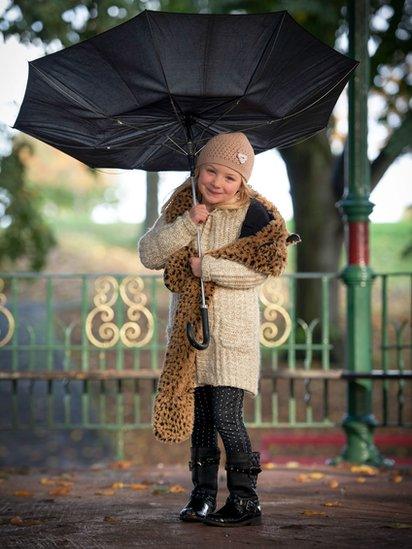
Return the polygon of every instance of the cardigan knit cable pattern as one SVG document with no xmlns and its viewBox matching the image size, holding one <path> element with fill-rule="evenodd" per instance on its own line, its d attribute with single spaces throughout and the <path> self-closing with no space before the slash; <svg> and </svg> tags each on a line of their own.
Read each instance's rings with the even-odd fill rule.
<svg viewBox="0 0 412 549">
<path fill-rule="evenodd" d="M 190 436 L 193 428 L 194 402 L 193 393 L 196 386 L 207 384 L 241 387 L 252 397 L 257 396 L 260 362 L 260 344 L 259 340 L 260 320 L 258 288 L 270 275 L 279 276 L 286 265 L 287 232 L 284 221 L 275 207 L 258 193 L 248 204 L 232 210 L 216 207 L 201 226 L 202 268 L 211 337 L 208 348 L 200 351 L 191 347 L 185 332 L 187 322 L 192 322 L 197 339 L 201 339 L 201 327 L 199 310 L 200 298 L 200 281 L 191 271 L 189 257 L 198 255 L 196 234 L 198 226 L 191 220 L 188 209 L 192 205 L 190 189 L 185 189 L 159 218 L 151 229 L 139 240 L 138 249 L 143 266 L 154 269 L 164 269 L 165 284 L 171 291 L 165 362 L 158 386 L 153 415 L 153 427 L 156 438 L 163 442 L 181 442 Z"/>
</svg>

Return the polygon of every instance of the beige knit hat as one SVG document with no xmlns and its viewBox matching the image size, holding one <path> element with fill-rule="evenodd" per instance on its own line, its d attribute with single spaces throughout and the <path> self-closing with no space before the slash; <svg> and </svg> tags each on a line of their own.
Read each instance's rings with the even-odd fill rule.
<svg viewBox="0 0 412 549">
<path fill-rule="evenodd" d="M 241 132 L 234 132 L 230 133 L 223 133 L 216 135 L 210 139 L 207 143 L 201 150 L 197 158 L 196 167 L 206 163 L 214 163 L 221 164 L 234 170 L 241 174 L 247 182 L 251 174 L 254 162 L 254 151 L 252 146 L 246 135 Z"/>
</svg>

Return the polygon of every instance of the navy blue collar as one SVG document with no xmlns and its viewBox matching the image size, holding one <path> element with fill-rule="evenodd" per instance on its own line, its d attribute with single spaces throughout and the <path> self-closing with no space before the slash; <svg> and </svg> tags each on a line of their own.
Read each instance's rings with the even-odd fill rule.
<svg viewBox="0 0 412 549">
<path fill-rule="evenodd" d="M 240 234 L 238 238 L 241 238 L 249 236 L 254 235 L 269 223 L 274 217 L 272 213 L 268 211 L 264 205 L 259 201 L 255 198 L 252 197 L 250 203 L 249 207 L 242 225 Z"/>
</svg>

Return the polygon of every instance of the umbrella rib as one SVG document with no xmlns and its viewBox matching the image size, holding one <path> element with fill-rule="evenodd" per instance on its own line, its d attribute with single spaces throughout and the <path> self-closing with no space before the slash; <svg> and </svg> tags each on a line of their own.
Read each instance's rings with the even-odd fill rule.
<svg viewBox="0 0 412 549">
<path fill-rule="evenodd" d="M 242 97 L 236 100 L 235 104 L 231 106 L 228 110 L 223 113 L 216 119 L 211 122 L 210 125 L 205 128 L 200 136 L 200 138 L 202 137 L 204 132 L 213 124 L 217 122 L 226 114 L 236 106 L 245 98 L 252 81 L 264 58 L 266 52 L 271 44 L 274 34 L 276 34 L 272 47 L 273 48 L 276 43 L 286 15 L 286 11 L 285 11 L 279 24 L 277 28 L 275 28 L 268 39 L 258 63 L 257 63 L 253 72 L 250 78 Z"/>
<path fill-rule="evenodd" d="M 93 112 L 101 117 L 111 120 L 114 122 L 121 123 L 122 126 L 127 126 L 134 129 L 140 129 L 139 127 L 114 117 L 98 111 L 94 106 L 80 96 L 80 98 L 75 96 L 72 90 L 66 86 L 56 81 L 48 76 L 40 69 L 32 64 L 31 65 L 40 76 L 44 80 L 54 89 L 63 95 L 67 96 L 71 100 L 80 105 L 84 108 L 85 106 Z M 164 145 L 164 142 L 150 145 L 151 146 Z M 79 149 L 87 149 L 91 147 L 73 147 Z M 147 139 L 147 136 L 142 136 L 142 140 Z M 180 152 L 178 149 L 172 149 L 176 152 Z M 128 148 L 126 147 L 117 147 L 120 148 Z"/>
<path fill-rule="evenodd" d="M 266 52 L 269 48 L 270 45 L 272 45 L 272 49 L 275 46 L 277 41 L 287 12 L 285 10 L 282 17 L 277 29 L 274 29 L 269 38 L 265 46 L 259 61 L 256 66 L 250 78 L 245 90 L 241 99 L 243 99 L 246 95 L 255 75 L 257 71 L 261 65 L 264 58 Z M 276 32 L 276 35 L 273 44 L 271 44 L 271 40 Z M 267 64 L 267 58 L 266 61 Z"/>
<path fill-rule="evenodd" d="M 215 120 L 211 121 L 209 125 L 205 127 L 200 135 L 199 140 L 196 142 L 200 141 L 205 131 L 207 131 L 209 127 L 217 122 L 225 115 L 238 105 L 240 101 L 243 98 L 237 98 L 239 99 L 235 100 L 234 104 L 231 104 L 227 110 L 225 111 L 219 116 Z"/>
<path fill-rule="evenodd" d="M 256 72 L 258 69 L 270 44 L 272 37 L 276 31 L 276 35 L 273 47 L 276 43 L 281 29 L 282 28 L 284 19 L 286 15 L 286 11 L 285 11 L 279 24 L 278 28 L 273 30 L 263 50 L 263 52 L 258 63 L 257 64 L 251 76 L 244 92 L 238 101 L 242 100 L 246 95 L 251 83 L 252 82 Z M 208 109 L 204 110 L 200 114 L 206 113 Z"/>
<path fill-rule="evenodd" d="M 167 138 L 168 139 L 172 141 L 185 156 L 189 155 L 188 154 L 187 151 L 186 151 L 176 142 L 168 135 Z M 173 147 L 168 147 L 171 148 Z M 179 152 L 178 150 L 177 152 Z"/>
<path fill-rule="evenodd" d="M 145 10 L 149 31 L 151 36 L 154 49 L 157 58 L 162 72 L 167 91 L 170 101 L 176 116 L 185 134 L 186 134 L 186 128 L 182 122 L 181 117 L 177 111 L 177 107 L 174 102 L 168 83 L 162 62 L 159 53 L 157 49 L 151 24 L 149 16 L 148 10 Z M 180 111 L 180 106 L 179 109 Z"/>
<path fill-rule="evenodd" d="M 93 42 L 94 41 L 90 41 L 91 46 L 93 47 L 98 54 L 100 58 L 101 59 L 110 66 L 110 67 L 119 77 L 131 94 L 136 102 L 136 105 L 138 109 L 138 100 L 134 93 L 128 84 L 120 73 L 110 60 L 103 57 L 100 50 Z"/>
<path fill-rule="evenodd" d="M 352 72 L 353 72 L 357 65 L 356 65 L 352 67 L 338 80 L 330 89 L 329 89 L 321 96 L 310 104 L 300 110 L 283 117 L 280 119 L 273 119 L 276 120 L 282 120 L 286 119 L 291 118 L 302 113 L 306 110 L 312 107 L 331 93 L 342 81 L 343 80 L 345 80 L 348 75 Z"/>
<path fill-rule="evenodd" d="M 303 113 L 305 111 L 311 108 L 328 95 L 346 78 L 348 74 L 353 71 L 357 67 L 352 67 L 336 84 L 315 101 L 300 110 L 283 117 L 271 119 L 261 124 L 255 125 L 256 126 L 245 127 L 237 131 L 245 131 L 255 129 L 261 126 L 274 123 L 275 122 L 281 122 L 292 118 Z M 220 116 L 217 120 L 213 121 L 205 127 L 204 131 L 201 135 L 212 125 L 216 123 L 221 117 Z M 197 119 L 199 124 L 203 125 L 201 119 Z"/>
<path fill-rule="evenodd" d="M 278 121 L 278 122 L 292 118 L 302 113 L 313 106 L 331 93 L 356 67 L 356 65 L 343 75 L 343 76 L 333 87 L 329 89 L 321 96 L 317 100 L 298 111 L 282 118 L 272 119 L 262 124 L 249 127 L 246 127 L 238 131 L 246 131 L 255 129 L 263 125 L 272 123 Z M 243 96 L 237 100 L 235 104 L 231 105 L 228 109 L 217 118 L 204 127 L 199 139 L 200 141 L 205 131 L 206 131 L 237 105 L 246 95 L 254 76 L 260 65 L 266 51 L 267 50 L 274 32 L 274 30 L 265 47 L 259 63 L 257 64 L 249 81 Z M 275 44 L 277 40 L 287 12 L 284 12 L 282 19 L 276 31 Z M 201 123 L 199 118 L 197 122 Z"/>
<path fill-rule="evenodd" d="M 63 95 L 66 95 L 70 99 L 80 105 L 84 108 L 86 107 L 90 109 L 94 113 L 107 118 L 112 118 L 104 113 L 100 112 L 96 109 L 94 105 L 90 104 L 87 100 L 80 96 L 79 97 L 73 96 L 74 92 L 68 87 L 56 79 L 52 78 L 44 73 L 43 71 L 30 62 L 30 64 L 47 83 L 53 88 L 59 92 Z"/>
<path fill-rule="evenodd" d="M 321 128 L 317 130 L 313 133 L 311 133 L 307 136 L 297 141 L 294 140 L 285 144 L 277 146 L 275 148 L 280 149 L 288 147 L 292 145 L 294 146 L 302 143 L 318 134 L 325 129 L 325 127 L 321 127 Z"/>
<path fill-rule="evenodd" d="M 141 164 L 142 166 L 147 163 L 157 151 L 164 143 L 165 142 L 161 143 L 159 148 L 153 150 L 145 159 Z M 166 140 L 169 139 L 173 141 L 169 135 L 166 138 Z M 175 131 L 178 131 L 178 129 L 177 127 Z M 178 152 L 180 152 L 179 150 Z"/>
</svg>

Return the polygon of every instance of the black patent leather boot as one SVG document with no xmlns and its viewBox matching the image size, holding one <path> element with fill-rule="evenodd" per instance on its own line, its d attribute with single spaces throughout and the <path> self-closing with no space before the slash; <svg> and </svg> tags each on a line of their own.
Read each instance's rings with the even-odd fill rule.
<svg viewBox="0 0 412 549">
<path fill-rule="evenodd" d="M 180 512 L 179 518 L 184 521 L 196 522 L 203 521 L 207 514 L 213 512 L 216 507 L 216 498 L 218 487 L 218 473 L 220 458 L 220 448 L 196 447 L 191 447 L 191 459 L 189 462 L 189 467 L 192 472 L 192 480 L 194 487 L 191 493 L 189 502 Z"/>
<path fill-rule="evenodd" d="M 208 514 L 203 523 L 209 525 L 231 527 L 253 525 L 257 525 L 262 523 L 261 514 L 261 509 L 258 496 L 256 491 L 257 477 L 262 470 L 260 466 L 260 452 L 239 453 L 228 455 L 225 468 L 227 472 L 227 486 L 230 493 L 223 507 L 216 512 Z"/>
</svg>

